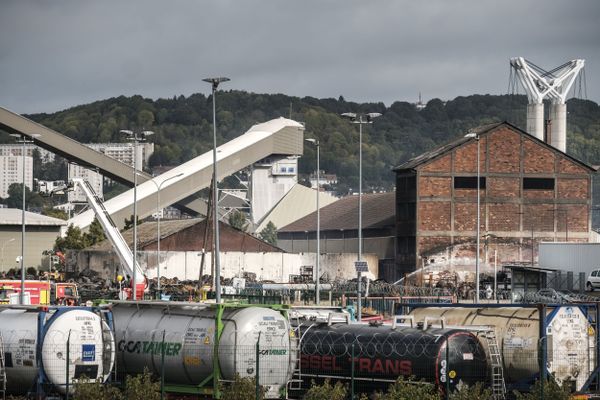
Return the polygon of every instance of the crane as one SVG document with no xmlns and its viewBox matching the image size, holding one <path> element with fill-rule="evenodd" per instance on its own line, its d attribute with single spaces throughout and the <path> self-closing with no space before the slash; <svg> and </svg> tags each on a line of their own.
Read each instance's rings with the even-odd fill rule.
<svg viewBox="0 0 600 400">
<path fill-rule="evenodd" d="M 88 203 L 94 212 L 96 217 L 113 247 L 126 274 L 135 277 L 130 282 L 130 286 L 123 289 L 119 296 L 124 299 L 132 299 L 133 290 L 136 290 L 136 298 L 142 299 L 147 283 L 145 275 L 138 262 L 134 260 L 133 254 L 122 235 L 104 206 L 103 202 L 93 189 L 89 182 L 81 178 L 74 178 L 67 184 L 58 186 L 48 190 L 40 186 L 41 194 L 49 195 L 62 193 L 77 186 L 79 186 L 86 197 Z"/>
</svg>

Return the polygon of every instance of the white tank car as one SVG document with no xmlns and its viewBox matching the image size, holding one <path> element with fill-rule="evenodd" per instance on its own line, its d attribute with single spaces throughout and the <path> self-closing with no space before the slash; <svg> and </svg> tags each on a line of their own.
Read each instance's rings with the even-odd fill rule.
<svg viewBox="0 0 600 400">
<path fill-rule="evenodd" d="M 423 321 L 424 317 L 444 317 L 446 324 L 463 326 L 474 325 L 494 326 L 504 365 L 504 374 L 506 381 L 515 383 L 539 373 L 538 359 L 539 331 L 539 310 L 532 307 L 482 307 L 478 308 L 464 307 L 455 307 L 425 307 L 415 309 L 410 312 L 418 323 Z M 575 305 L 546 307 L 547 369 L 559 382 L 568 381 L 573 383 L 576 390 L 580 390 L 595 368 L 595 354 L 596 332 L 581 308 Z"/>
<path fill-rule="evenodd" d="M 69 340 L 68 380 L 70 384 L 83 375 L 91 379 L 106 381 L 111 373 L 115 358 L 115 344 L 112 332 L 98 310 L 69 307 L 38 307 L 0 306 L 0 331 L 5 359 L 6 371 L 7 393 L 22 394 L 36 390 L 36 384 L 40 382 L 42 390 L 54 390 L 62 393 L 66 393 L 67 371 L 67 341 Z"/>
<path fill-rule="evenodd" d="M 291 379 L 297 356 L 289 322 L 285 315 L 276 310 L 264 307 L 241 307 L 179 302 L 114 302 L 112 308 L 115 325 L 115 335 L 117 343 L 117 363 L 122 374 L 139 374 L 146 368 L 157 375 L 161 373 L 161 354 L 164 347 L 164 372 L 166 385 L 187 385 L 197 387 L 213 374 L 215 357 L 217 358 L 222 380 L 233 380 L 236 374 L 244 377 L 256 375 L 256 344 L 260 336 L 259 354 L 260 384 L 267 388 L 269 396 L 277 396 Z M 218 324 L 223 329 L 220 338 L 215 347 L 215 328 Z M 219 307 L 223 307 L 221 321 L 216 324 Z"/>
</svg>

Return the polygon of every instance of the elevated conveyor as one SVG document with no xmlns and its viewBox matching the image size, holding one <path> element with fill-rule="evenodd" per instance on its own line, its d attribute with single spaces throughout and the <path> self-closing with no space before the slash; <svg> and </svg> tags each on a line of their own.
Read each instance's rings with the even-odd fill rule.
<svg viewBox="0 0 600 400">
<path fill-rule="evenodd" d="M 133 186 L 133 171 L 132 167 L 102 153 L 92 149 L 81 143 L 62 134 L 11 111 L 0 107 L 0 128 L 8 132 L 21 134 L 33 140 L 36 145 L 61 156 L 69 161 L 92 169 L 96 169 L 103 175 L 128 186 Z M 204 201 L 192 198 L 181 199 L 179 206 L 192 213 L 205 214 L 206 210 L 206 205 Z M 144 182 L 152 178 L 148 173 L 138 171 L 138 183 Z"/>
<path fill-rule="evenodd" d="M 242 135 L 222 145 L 217 148 L 218 178 L 220 180 L 250 165 L 271 155 L 303 155 L 303 135 L 304 127 L 299 123 L 289 119 L 279 118 L 264 123 L 255 125 Z M 156 211 L 157 203 L 157 189 L 165 180 L 171 179 L 161 187 L 159 208 L 163 208 L 184 199 L 210 185 L 213 169 L 212 151 L 209 151 L 144 183 L 139 184 L 137 190 L 137 213 L 140 220 Z M 130 217 L 133 213 L 133 188 L 103 204 L 117 226 L 122 226 L 125 219 Z M 85 229 L 93 221 L 94 213 L 91 209 L 71 218 L 68 223 Z M 180 177 L 169 179 L 181 173 Z"/>
</svg>

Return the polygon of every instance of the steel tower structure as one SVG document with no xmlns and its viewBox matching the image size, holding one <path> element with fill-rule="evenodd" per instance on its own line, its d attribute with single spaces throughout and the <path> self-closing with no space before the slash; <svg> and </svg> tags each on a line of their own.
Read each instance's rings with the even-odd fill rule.
<svg viewBox="0 0 600 400">
<path fill-rule="evenodd" d="M 566 151 L 566 107 L 565 100 L 580 71 L 584 66 L 585 60 L 581 59 L 572 60 L 549 71 L 544 70 L 522 57 L 518 57 L 510 59 L 510 64 L 524 89 L 528 98 L 526 131 L 539 139 L 544 141 L 544 109 L 543 100 L 548 98 L 551 102 L 549 117 L 552 128 L 550 136 L 546 139 L 551 145 L 564 152 Z"/>
</svg>

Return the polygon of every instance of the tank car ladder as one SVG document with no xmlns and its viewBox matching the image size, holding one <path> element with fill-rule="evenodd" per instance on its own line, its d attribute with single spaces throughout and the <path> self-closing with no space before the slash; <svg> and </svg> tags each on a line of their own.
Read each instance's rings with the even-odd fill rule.
<svg viewBox="0 0 600 400">
<path fill-rule="evenodd" d="M 495 400 L 504 400 L 506 395 L 506 389 L 502 362 L 502 358 L 500 353 L 496 335 L 494 329 L 483 330 L 482 333 L 486 340 L 490 358 L 491 369 L 492 397 Z"/>
<path fill-rule="evenodd" d="M 4 345 L 2 333 L 0 333 L 0 388 L 1 400 L 5 400 L 6 392 L 6 372 Z"/>
</svg>

